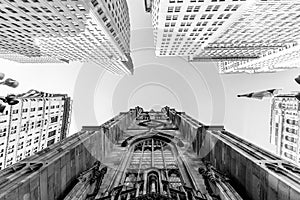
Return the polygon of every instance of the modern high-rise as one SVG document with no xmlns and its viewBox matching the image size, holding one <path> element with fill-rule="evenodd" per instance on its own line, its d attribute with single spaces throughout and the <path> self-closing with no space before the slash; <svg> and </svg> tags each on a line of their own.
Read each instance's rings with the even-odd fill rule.
<svg viewBox="0 0 300 200">
<path fill-rule="evenodd" d="M 19 104 L 11 106 L 7 105 L 3 113 L 0 114 L 0 169 L 8 167 L 15 163 L 20 161 L 27 157 L 60 141 L 68 136 L 69 127 L 71 118 L 71 109 L 72 101 L 66 94 L 52 94 L 41 92 L 34 90 L 30 90 L 30 91 L 16 96 Z"/>
<path fill-rule="evenodd" d="M 279 95 L 273 98 L 272 102 L 271 111 L 271 115 L 270 142 L 276 146 L 276 153 L 283 158 L 300 166 L 300 136 L 299 138 L 300 130 L 300 102 L 296 99 L 295 94 L 288 94 L 286 95 Z"/>
<path fill-rule="evenodd" d="M 154 37 L 156 56 L 191 56 L 198 55 L 203 49 L 206 46 L 216 38 L 220 32 L 224 31 L 239 14 L 247 6 L 245 2 L 235 1 L 218 1 L 214 2 L 201 0 L 168 0 L 164 1 L 158 0 L 145 0 L 146 10 L 152 14 L 152 23 L 154 30 Z"/>
<path fill-rule="evenodd" d="M 0 58 L 3 58 L 19 62 L 30 62 L 40 63 L 51 62 L 70 62 L 74 61 L 87 62 L 92 62 L 116 74 L 133 74 L 133 64 L 130 55 L 130 25 L 128 8 L 126 0 L 105 1 L 99 0 L 29 0 L 5 0 L 0 2 Z"/>
<path fill-rule="evenodd" d="M 238 0 L 234 1 L 230 0 L 167 0 L 163 1 L 159 0 L 145 0 L 146 11 L 151 13 L 154 32 L 154 37 L 156 52 L 156 56 L 188 56 L 189 62 L 218 61 L 223 73 L 227 72 L 225 67 L 230 68 L 227 73 L 238 72 L 249 72 L 247 73 L 260 72 L 275 71 L 277 63 L 290 59 L 290 55 L 284 56 L 276 59 L 274 58 L 270 60 L 268 55 L 297 45 L 300 38 L 300 29 L 298 25 L 298 17 L 300 13 L 300 5 L 297 1 L 287 0 Z M 247 65 L 246 69 L 235 67 L 240 65 Z M 291 50 L 286 53 L 294 55 Z M 262 57 L 262 60 L 258 61 L 255 60 Z M 255 61 L 258 64 L 254 66 Z"/>
<path fill-rule="evenodd" d="M 220 73 L 250 73 L 273 72 L 277 72 L 300 67 L 299 63 L 300 59 L 300 45 L 290 46 L 289 45 L 285 48 L 280 48 L 276 50 L 270 50 L 264 53 L 260 58 L 253 60 L 245 59 L 247 60 L 230 61 L 226 61 L 218 62 L 218 65 Z"/>
<path fill-rule="evenodd" d="M 208 126 L 201 123 L 184 113 L 165 107 L 160 111 L 144 111 L 140 106 L 121 113 L 100 126 L 84 126 L 81 131 L 67 138 L 62 142 L 53 145 L 0 172 L 0 200 L 28 199 L 33 200 L 39 199 L 44 200 L 55 199 L 74 200 L 82 199 L 91 200 L 124 200 L 129 199 L 138 200 L 142 199 L 165 200 L 243 200 L 300 200 L 299 168 L 289 162 L 278 157 L 226 131 L 223 126 Z"/>
</svg>

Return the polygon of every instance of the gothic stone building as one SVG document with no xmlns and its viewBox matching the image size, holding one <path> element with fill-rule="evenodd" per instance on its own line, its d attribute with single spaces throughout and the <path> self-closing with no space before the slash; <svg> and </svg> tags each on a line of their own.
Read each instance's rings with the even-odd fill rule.
<svg viewBox="0 0 300 200">
<path fill-rule="evenodd" d="M 94 200 L 165 199 L 220 200 L 238 200 L 242 199 L 259 200 L 300 200 L 300 169 L 288 162 L 228 132 L 221 126 L 207 126 L 195 120 L 184 113 L 165 107 L 160 111 L 144 111 L 139 106 L 126 112 L 121 113 L 101 126 L 83 127 L 81 131 L 56 144 L 51 146 L 0 172 L 0 200 L 50 200 L 54 199 L 75 200 Z"/>
</svg>

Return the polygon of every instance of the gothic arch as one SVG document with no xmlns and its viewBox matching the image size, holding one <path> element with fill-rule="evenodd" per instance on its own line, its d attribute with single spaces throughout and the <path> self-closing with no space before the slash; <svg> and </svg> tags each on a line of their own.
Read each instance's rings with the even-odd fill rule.
<svg viewBox="0 0 300 200">
<path fill-rule="evenodd" d="M 118 199 L 132 198 L 153 193 L 172 197 L 187 196 L 191 190 L 187 191 L 187 187 L 193 187 L 188 178 L 189 174 L 186 170 L 185 164 L 180 156 L 176 142 L 179 143 L 174 136 L 157 132 L 155 133 L 148 132 L 148 134 L 143 134 L 130 138 L 126 145 L 128 150 L 122 165 L 118 178 L 114 184 L 118 188 L 113 190 L 119 192 L 114 192 Z"/>
</svg>

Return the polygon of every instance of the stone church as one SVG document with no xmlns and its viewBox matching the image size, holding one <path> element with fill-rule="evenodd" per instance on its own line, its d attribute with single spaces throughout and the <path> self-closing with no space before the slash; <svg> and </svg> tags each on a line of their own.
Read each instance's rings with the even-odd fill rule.
<svg viewBox="0 0 300 200">
<path fill-rule="evenodd" d="M 140 106 L 120 114 L 100 126 L 84 126 L 81 131 L 50 147 L 0 172 L 0 200 L 94 200 L 164 199 L 189 200 L 239 200 L 243 199 L 258 200 L 300 200 L 300 169 L 276 156 L 226 131 L 223 126 L 207 126 L 197 121 L 186 114 L 166 107 L 159 111 L 144 111 Z"/>
</svg>

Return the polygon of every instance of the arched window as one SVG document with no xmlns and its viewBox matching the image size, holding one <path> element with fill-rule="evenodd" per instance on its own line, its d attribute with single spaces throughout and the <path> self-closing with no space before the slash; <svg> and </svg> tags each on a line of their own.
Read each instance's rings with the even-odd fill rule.
<svg viewBox="0 0 300 200">
<path fill-rule="evenodd" d="M 120 198 L 127 198 L 129 194 L 126 192 L 135 190 L 135 193 L 130 196 L 141 196 L 141 195 L 154 193 L 167 195 L 173 193 L 177 191 L 183 191 L 183 184 L 180 172 L 178 166 L 177 154 L 176 147 L 171 144 L 169 140 L 165 140 L 155 136 L 143 139 L 139 141 L 133 142 L 129 148 L 128 157 L 129 158 L 126 162 L 128 166 L 123 170 L 127 172 L 124 178 L 123 177 L 124 183 L 123 181 L 124 186 L 120 194 Z M 171 192 L 169 188 L 174 188 Z"/>
</svg>

